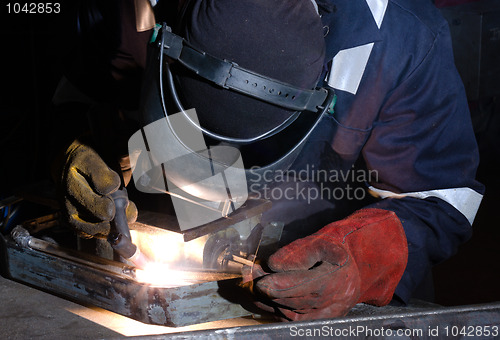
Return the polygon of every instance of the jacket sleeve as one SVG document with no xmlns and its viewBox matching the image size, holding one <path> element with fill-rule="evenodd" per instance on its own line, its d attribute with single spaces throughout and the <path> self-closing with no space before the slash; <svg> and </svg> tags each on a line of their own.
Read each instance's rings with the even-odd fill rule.
<svg viewBox="0 0 500 340">
<path fill-rule="evenodd" d="M 478 153 L 463 86 L 455 68 L 447 26 L 443 24 L 429 52 L 417 68 L 395 88 L 385 102 L 362 151 L 367 168 L 376 170 L 377 175 L 370 188 L 373 194 L 381 198 L 373 207 L 394 211 L 402 222 L 408 240 L 409 256 L 406 270 L 396 290 L 396 295 L 406 303 L 428 274 L 432 266 L 452 256 L 456 251 L 458 246 L 470 237 L 472 223 L 482 198 L 483 186 L 474 180 L 478 163 Z"/>
</svg>

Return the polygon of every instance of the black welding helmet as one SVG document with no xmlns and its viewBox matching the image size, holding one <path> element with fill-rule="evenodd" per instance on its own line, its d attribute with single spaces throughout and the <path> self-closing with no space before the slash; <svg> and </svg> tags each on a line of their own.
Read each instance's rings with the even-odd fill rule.
<svg viewBox="0 0 500 340">
<path fill-rule="evenodd" d="M 144 128 L 131 138 L 130 151 L 134 169 L 134 182 L 140 190 L 151 192 L 167 192 L 188 201 L 203 200 L 202 205 L 226 214 L 237 208 L 250 196 L 269 184 L 276 172 L 284 172 L 294 162 L 307 138 L 322 117 L 333 106 L 334 96 L 332 89 L 315 88 L 322 70 L 325 50 L 322 25 L 313 2 L 309 0 L 195 0 L 186 2 L 178 27 L 173 31 L 163 24 L 153 39 L 153 49 L 147 69 L 143 105 Z"/>
</svg>

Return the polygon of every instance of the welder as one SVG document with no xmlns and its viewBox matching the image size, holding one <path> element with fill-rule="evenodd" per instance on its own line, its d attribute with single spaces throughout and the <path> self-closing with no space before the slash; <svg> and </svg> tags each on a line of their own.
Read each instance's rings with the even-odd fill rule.
<svg viewBox="0 0 500 340">
<path fill-rule="evenodd" d="M 120 49 L 133 40 L 132 50 L 145 53 L 147 43 L 138 30 L 164 49 L 165 37 L 182 42 L 185 49 L 217 58 L 205 63 L 198 64 L 178 51 L 166 52 L 173 83 L 161 90 L 177 92 L 165 96 L 166 106 L 175 111 L 172 97 L 186 109 L 195 108 L 201 130 L 211 142 L 232 145 L 240 150 L 248 173 L 250 193 L 273 201 L 273 207 L 263 215 L 263 221 L 284 221 L 282 247 L 263 264 L 267 274 L 255 279 L 253 291 L 260 307 L 288 320 L 305 320 L 345 315 L 357 302 L 382 306 L 391 303 L 407 304 L 412 297 L 431 299 L 429 285 L 432 266 L 450 257 L 471 234 L 471 227 L 482 197 L 483 186 L 475 180 L 478 156 L 463 85 L 455 68 L 447 24 L 430 1 L 398 0 L 375 1 L 359 0 L 194 0 L 185 2 L 177 18 L 169 23 L 174 29 L 162 28 L 159 38 L 151 37 L 152 21 L 148 11 L 139 11 L 140 5 L 124 7 L 133 10 L 134 25 L 123 23 Z M 80 141 L 68 150 L 65 169 L 77 169 L 86 181 L 83 185 L 67 184 L 68 172 L 64 172 L 69 222 L 87 237 L 106 237 L 114 210 L 107 196 L 120 186 L 119 178 L 90 147 Z M 255 75 L 260 82 L 237 85 L 238 77 L 221 85 L 216 81 L 225 74 L 211 64 L 214 60 L 221 66 L 226 62 L 246 76 Z M 145 55 L 114 53 L 115 58 L 126 56 L 128 76 L 145 64 L 132 65 L 135 56 L 141 60 Z M 127 78 L 114 75 L 115 83 Z M 122 105 L 119 117 L 126 116 Z M 280 168 L 268 166 L 279 162 Z"/>
</svg>

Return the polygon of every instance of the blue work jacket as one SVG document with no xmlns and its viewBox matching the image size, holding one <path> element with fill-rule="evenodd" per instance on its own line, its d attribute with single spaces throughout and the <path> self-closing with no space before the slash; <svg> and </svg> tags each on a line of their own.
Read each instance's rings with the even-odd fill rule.
<svg viewBox="0 0 500 340">
<path fill-rule="evenodd" d="M 447 23 L 430 0 L 329 0 L 334 9 L 329 13 L 321 13 L 325 32 L 327 61 L 321 83 L 335 88 L 337 99 L 334 113 L 324 119 L 320 127 L 315 131 L 299 160 L 297 167 L 313 163 L 316 156 L 335 160 L 332 166 L 346 171 L 361 161 L 367 171 L 376 171 L 376 176 L 368 176 L 367 185 L 371 193 L 379 199 L 365 206 L 394 211 L 401 221 L 407 237 L 409 252 L 407 268 L 396 290 L 396 295 L 406 303 L 428 276 L 432 266 L 452 256 L 459 245 L 470 237 L 472 224 L 483 195 L 483 186 L 474 179 L 478 163 L 478 152 L 463 84 L 455 68 L 450 37 Z M 328 145 L 327 153 L 321 145 Z"/>
</svg>

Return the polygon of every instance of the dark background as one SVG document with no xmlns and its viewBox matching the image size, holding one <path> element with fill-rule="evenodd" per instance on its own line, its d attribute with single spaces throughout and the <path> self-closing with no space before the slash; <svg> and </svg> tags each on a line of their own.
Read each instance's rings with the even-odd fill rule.
<svg viewBox="0 0 500 340">
<path fill-rule="evenodd" d="M 0 6 L 1 81 L 0 112 L 0 199 L 10 196 L 20 188 L 48 178 L 47 157 L 53 148 L 52 138 L 56 124 L 51 99 L 62 73 L 62 65 L 68 54 L 76 28 L 74 20 L 75 8 L 74 1 L 62 1 L 60 14 L 42 15 L 8 14 L 4 1 Z M 499 220 L 500 202 L 498 193 L 500 189 L 500 107 L 498 94 L 494 89 L 499 89 L 500 71 L 497 65 L 487 60 L 500 60 L 500 11 L 498 1 L 475 1 L 475 8 L 451 14 L 450 25 L 454 34 L 454 46 L 464 46 L 465 42 L 471 43 L 491 59 L 483 60 L 468 56 L 457 61 L 459 69 L 468 70 L 468 74 L 463 74 L 470 96 L 470 106 L 481 157 L 478 179 L 486 185 L 487 191 L 476 218 L 473 237 L 461 247 L 457 255 L 434 269 L 436 302 L 445 305 L 471 304 L 500 301 L 500 224 Z M 470 77 L 481 83 L 478 88 L 468 82 Z M 470 74 L 471 64 L 478 66 L 478 72 Z M 481 74 L 488 75 L 488 80 L 481 82 Z M 489 27 L 474 27 L 488 22 Z M 457 50 L 456 57 L 463 52 Z M 446 7 L 453 10 L 460 7 Z M 487 20 L 473 21 L 478 18 Z M 478 34 L 476 28 L 482 33 Z"/>
</svg>

